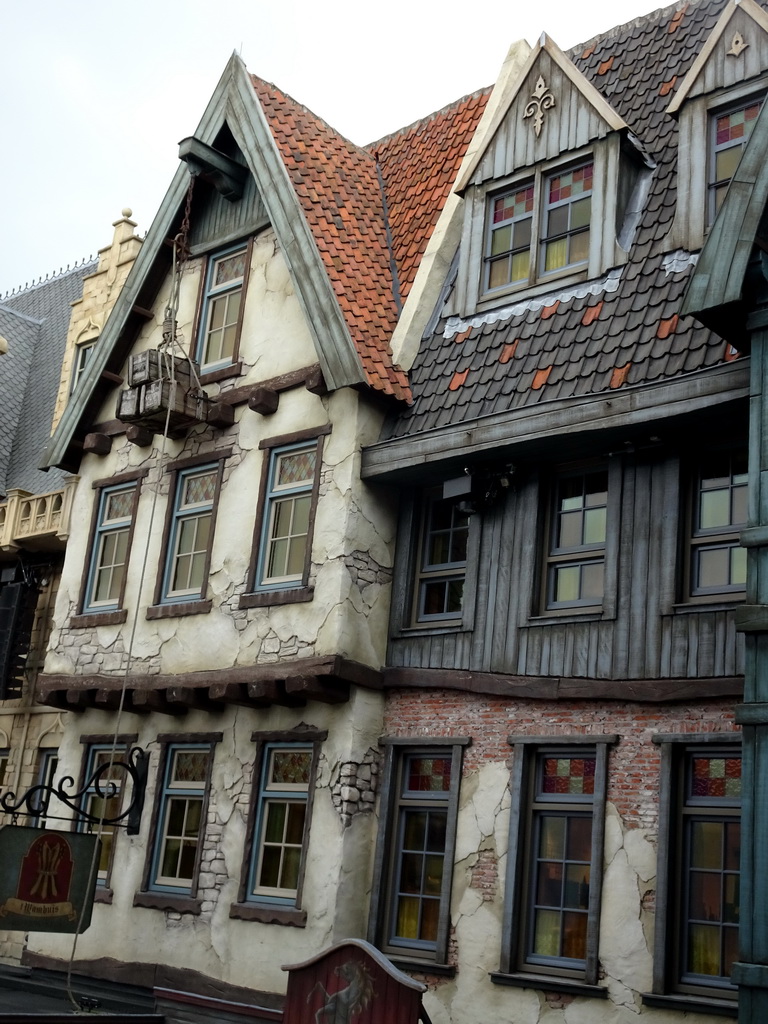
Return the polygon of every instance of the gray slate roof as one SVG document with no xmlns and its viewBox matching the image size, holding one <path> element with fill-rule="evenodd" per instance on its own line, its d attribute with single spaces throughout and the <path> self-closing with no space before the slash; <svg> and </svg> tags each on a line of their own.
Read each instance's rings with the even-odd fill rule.
<svg viewBox="0 0 768 1024">
<path fill-rule="evenodd" d="M 697 325 L 692 317 L 677 318 L 683 293 L 694 266 L 684 253 L 677 263 L 664 248 L 672 224 L 676 197 L 677 121 L 665 111 L 674 95 L 674 77 L 679 85 L 726 6 L 722 0 L 705 1 L 666 8 L 617 28 L 569 51 L 570 58 L 628 124 L 658 165 L 628 264 L 622 268 L 618 288 L 523 309 L 501 319 L 453 334 L 445 316 L 439 318 L 433 333 L 424 339 L 410 375 L 415 404 L 386 425 L 382 439 L 400 437 L 558 399 L 583 397 L 701 370 L 735 357 L 724 340 Z"/>
<path fill-rule="evenodd" d="M 36 494 L 54 490 L 62 485 L 67 475 L 57 470 L 43 472 L 36 468 L 44 446 L 50 435 L 51 421 L 59 383 L 72 302 L 81 296 L 83 278 L 96 269 L 98 263 L 94 260 L 0 300 L 0 333 L 8 342 L 8 352 L 0 357 L 0 496 L 10 488 L 22 488 Z"/>
</svg>

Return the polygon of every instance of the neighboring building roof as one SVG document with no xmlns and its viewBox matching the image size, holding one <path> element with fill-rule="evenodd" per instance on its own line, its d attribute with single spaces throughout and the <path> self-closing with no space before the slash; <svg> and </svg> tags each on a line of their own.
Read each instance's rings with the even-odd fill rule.
<svg viewBox="0 0 768 1024">
<path fill-rule="evenodd" d="M 0 359 L 0 496 L 10 488 L 20 488 L 35 493 L 43 493 L 60 487 L 64 477 L 59 471 L 42 472 L 37 467 L 41 452 L 49 438 L 53 411 L 58 390 L 62 363 L 71 313 L 71 303 L 81 296 L 84 278 L 95 269 L 96 261 L 87 261 L 56 276 L 0 298 L 0 332 L 8 341 L 8 352 Z"/>
<path fill-rule="evenodd" d="M 487 92 L 465 98 L 365 149 L 350 143 L 321 119 L 274 86 L 253 75 L 252 82 L 317 245 L 370 384 L 374 388 L 398 398 L 409 399 L 408 376 L 393 364 L 389 342 L 398 316 L 398 300 L 406 297 L 431 231 L 437 221 L 487 99 Z"/>
<path fill-rule="evenodd" d="M 735 357 L 724 340 L 678 314 L 683 293 L 696 259 L 688 253 L 668 253 L 664 244 L 672 225 L 676 199 L 677 121 L 666 112 L 675 83 L 684 76 L 718 21 L 724 6 L 722 0 L 706 0 L 661 10 L 614 29 L 569 52 L 570 59 L 628 124 L 657 165 L 628 263 L 600 280 L 554 290 L 546 296 L 520 300 L 466 320 L 443 318 L 423 342 L 410 374 L 414 404 L 391 420 L 385 436 L 403 437 L 556 400 L 603 394 L 702 370 Z"/>
</svg>

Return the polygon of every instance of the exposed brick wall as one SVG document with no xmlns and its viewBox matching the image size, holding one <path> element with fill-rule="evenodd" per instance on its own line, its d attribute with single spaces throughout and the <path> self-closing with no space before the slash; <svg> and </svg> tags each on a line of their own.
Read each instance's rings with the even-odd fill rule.
<svg viewBox="0 0 768 1024">
<path fill-rule="evenodd" d="M 509 700 L 450 691 L 408 691 L 391 691 L 385 711 L 385 734 L 393 736 L 423 737 L 440 736 L 472 736 L 472 744 L 465 750 L 463 768 L 466 775 L 488 762 L 501 761 L 512 767 L 512 751 L 507 741 L 509 735 L 550 735 L 554 738 L 571 734 L 618 734 L 619 742 L 609 751 L 608 800 L 615 805 L 627 828 L 657 828 L 660 748 L 652 742 L 653 735 L 661 733 L 702 733 L 739 731 L 734 723 L 733 702 L 728 700 L 668 705 L 653 705 L 607 701 L 542 702 L 530 700 Z"/>
</svg>

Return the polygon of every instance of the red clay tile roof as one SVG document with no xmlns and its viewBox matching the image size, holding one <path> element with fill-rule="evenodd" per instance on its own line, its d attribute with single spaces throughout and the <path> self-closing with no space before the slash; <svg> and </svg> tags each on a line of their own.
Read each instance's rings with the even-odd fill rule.
<svg viewBox="0 0 768 1024">
<path fill-rule="evenodd" d="M 366 147 L 378 162 L 385 188 L 393 249 L 398 273 L 400 296 L 404 303 L 413 283 L 421 258 L 456 177 L 462 159 L 487 103 L 490 89 L 463 98 L 399 131 Z"/>
<path fill-rule="evenodd" d="M 488 97 L 488 92 L 468 97 L 365 149 L 350 143 L 317 116 L 272 85 L 253 75 L 253 84 L 324 264 L 371 388 L 410 402 L 408 375 L 393 363 L 389 342 L 398 317 L 397 294 L 404 299 L 413 282 L 418 265 Z M 388 244 L 387 225 L 391 233 L 392 253 Z M 397 281 L 393 279 L 392 258 L 395 262 Z"/>
</svg>

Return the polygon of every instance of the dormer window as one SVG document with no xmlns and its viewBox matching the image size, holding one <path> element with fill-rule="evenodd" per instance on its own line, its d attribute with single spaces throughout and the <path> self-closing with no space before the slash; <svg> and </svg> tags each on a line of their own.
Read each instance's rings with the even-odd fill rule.
<svg viewBox="0 0 768 1024">
<path fill-rule="evenodd" d="M 247 280 L 250 246 L 241 245 L 211 256 L 207 267 L 196 355 L 204 373 L 234 364 L 237 359 L 243 311 L 243 301 Z"/>
<path fill-rule="evenodd" d="M 549 174 L 537 173 L 532 180 L 491 198 L 485 288 L 488 292 L 499 288 L 531 283 L 557 271 L 586 264 L 589 258 L 592 186 L 594 164 L 591 159 L 575 167 Z"/>
<path fill-rule="evenodd" d="M 710 121 L 710 146 L 708 196 L 708 218 L 711 225 L 719 209 L 741 158 L 742 154 L 762 105 L 762 99 L 751 99 L 747 103 L 742 102 L 723 111 L 712 113 Z"/>
</svg>

